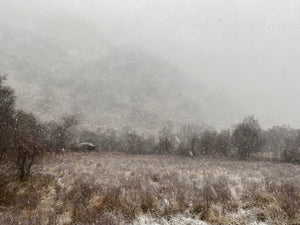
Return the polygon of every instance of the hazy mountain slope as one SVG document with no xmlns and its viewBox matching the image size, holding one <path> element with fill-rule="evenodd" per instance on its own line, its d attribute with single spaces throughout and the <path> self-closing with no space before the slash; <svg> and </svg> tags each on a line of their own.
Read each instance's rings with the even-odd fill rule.
<svg viewBox="0 0 300 225">
<path fill-rule="evenodd" d="M 121 127 L 129 125 L 140 130 L 155 130 L 163 126 L 166 121 L 170 120 L 177 124 L 181 124 L 192 121 L 205 123 L 211 125 L 223 125 L 233 120 L 236 111 L 229 99 L 225 95 L 206 91 L 201 85 L 188 79 L 173 65 L 134 46 L 122 46 L 112 47 L 97 33 L 86 34 L 81 37 L 75 35 L 79 32 L 75 28 L 67 34 L 71 35 L 74 30 L 74 39 L 65 36 L 63 32 L 55 32 L 45 25 L 30 29 L 13 29 L 2 26 L 0 34 L 0 72 L 9 74 L 9 82 L 16 89 L 19 107 L 33 111 L 41 118 L 46 120 L 55 119 L 63 114 L 72 113 L 76 114 L 80 117 L 83 124 L 96 126 L 103 125 Z M 68 27 L 69 21 L 65 26 L 61 24 L 61 31 Z M 85 41 L 86 36 L 92 37 Z M 93 29 L 87 29 L 86 33 Z"/>
</svg>

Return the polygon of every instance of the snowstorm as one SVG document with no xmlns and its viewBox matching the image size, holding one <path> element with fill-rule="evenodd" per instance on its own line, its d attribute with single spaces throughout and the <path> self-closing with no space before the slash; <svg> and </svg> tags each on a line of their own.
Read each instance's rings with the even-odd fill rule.
<svg viewBox="0 0 300 225">
<path fill-rule="evenodd" d="M 61 225 L 82 224 L 126 224 L 145 225 L 198 224 L 203 225 L 226 224 L 279 225 L 300 223 L 300 62 L 300 1 L 294 0 L 42 0 L 0 0 L 0 224 L 57 224 Z"/>
</svg>

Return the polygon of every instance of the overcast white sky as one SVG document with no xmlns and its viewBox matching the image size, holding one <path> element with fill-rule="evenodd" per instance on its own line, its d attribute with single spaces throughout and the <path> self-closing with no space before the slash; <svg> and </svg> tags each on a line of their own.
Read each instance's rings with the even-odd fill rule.
<svg viewBox="0 0 300 225">
<path fill-rule="evenodd" d="M 23 23 L 36 19 L 38 15 L 60 11 L 64 11 L 81 14 L 88 20 L 96 24 L 100 32 L 113 44 L 135 44 L 170 61 L 178 66 L 189 76 L 193 76 L 200 80 L 203 85 L 211 89 L 221 89 L 226 91 L 230 97 L 249 113 L 257 116 L 265 125 L 278 124 L 290 124 L 296 127 L 300 127 L 300 1 L 296 0 L 125 0 L 0 0 L 1 20 Z"/>
</svg>

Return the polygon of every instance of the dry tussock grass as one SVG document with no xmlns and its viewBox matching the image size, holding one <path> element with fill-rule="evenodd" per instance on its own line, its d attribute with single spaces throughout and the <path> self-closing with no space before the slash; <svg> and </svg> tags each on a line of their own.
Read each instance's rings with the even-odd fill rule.
<svg viewBox="0 0 300 225">
<path fill-rule="evenodd" d="M 72 152 L 63 154 L 49 155 L 44 158 L 43 162 L 33 168 L 33 175 L 21 184 L 13 175 L 1 175 L 0 188 L 0 224 L 129 224 L 134 223 L 144 216 L 148 218 L 157 218 L 157 224 L 163 221 L 172 221 L 179 215 L 199 221 L 203 220 L 210 224 L 249 224 L 256 221 L 268 224 L 296 224 L 300 219 L 300 188 L 299 166 L 287 164 L 276 164 L 269 162 L 242 162 L 234 160 L 228 161 L 213 159 L 194 159 L 171 156 L 163 156 L 129 155 L 117 153 L 89 153 Z"/>
</svg>

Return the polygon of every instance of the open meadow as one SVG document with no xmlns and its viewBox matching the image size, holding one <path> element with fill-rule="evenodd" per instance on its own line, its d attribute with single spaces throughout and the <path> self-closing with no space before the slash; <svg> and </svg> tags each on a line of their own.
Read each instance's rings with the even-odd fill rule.
<svg viewBox="0 0 300 225">
<path fill-rule="evenodd" d="M 0 224 L 137 224 L 272 224 L 300 224 L 300 166 L 296 165 L 259 161 L 251 161 L 245 162 L 236 160 L 205 158 L 193 158 L 165 155 L 131 155 L 122 153 L 100 152 L 65 152 L 67 153 L 45 155 L 41 161 L 32 167 L 32 174 L 25 182 L 19 182 L 16 176 L 2 171 L 0 185 Z"/>
</svg>

